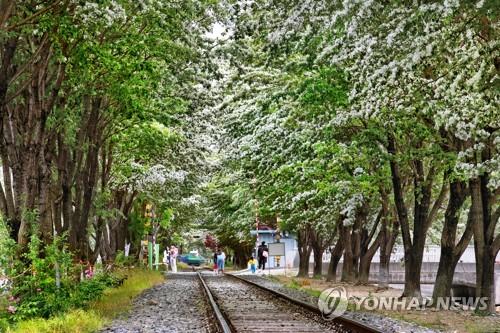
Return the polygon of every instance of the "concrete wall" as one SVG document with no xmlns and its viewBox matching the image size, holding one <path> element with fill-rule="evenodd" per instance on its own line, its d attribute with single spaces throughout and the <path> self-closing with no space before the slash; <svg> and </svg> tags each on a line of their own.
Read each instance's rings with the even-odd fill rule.
<svg viewBox="0 0 500 333">
<path fill-rule="evenodd" d="M 495 296 L 496 302 L 494 302 L 498 305 L 500 305 L 500 272 L 496 271 L 495 276 Z"/>
<path fill-rule="evenodd" d="M 454 283 L 464 283 L 475 284 L 476 275 L 474 263 L 458 263 L 455 271 L 454 278 Z M 422 263 L 421 284 L 434 284 L 438 267 L 438 263 L 427 263 Z M 389 282 L 391 284 L 404 284 L 405 280 L 405 276 L 404 267 L 399 263 L 390 263 Z M 495 284 L 494 288 L 495 292 L 495 303 L 500 305 L 500 263 L 495 265 Z M 379 263 L 372 263 L 370 269 L 370 283 L 377 283 L 378 279 Z M 337 277 L 340 279 L 342 271 L 342 263 L 339 263 L 337 270 Z M 323 263 L 323 274 L 326 274 L 328 270 L 328 263 Z M 310 272 L 312 272 L 313 266 L 313 261 L 310 262 Z"/>
<path fill-rule="evenodd" d="M 438 263 L 440 259 L 440 252 L 441 250 L 439 245 L 429 245 L 425 247 L 423 258 L 423 262 L 431 262 Z M 390 258 L 391 262 L 403 262 L 404 258 L 404 249 L 402 245 L 396 245 L 394 248 Z M 466 263 L 475 263 L 475 255 L 473 246 L 468 246 L 461 257 L 459 262 Z M 330 258 L 330 254 L 326 250 L 323 256 L 323 262 L 329 262 Z M 373 258 L 372 262 L 375 263 L 381 262 L 380 261 L 379 251 L 377 251 Z M 497 256 L 496 261 L 500 263 L 500 252 Z"/>
<path fill-rule="evenodd" d="M 475 283 L 475 265 L 471 263 L 459 263 L 455 272 L 454 282 Z M 422 263 L 421 283 L 426 284 L 433 284 L 435 280 L 438 266 L 438 263 Z M 405 279 L 405 274 L 404 267 L 399 263 L 390 263 L 389 272 L 389 279 L 390 283 L 404 283 Z M 379 263 L 372 263 L 370 269 L 370 280 L 374 282 L 378 281 Z M 342 263 L 338 264 L 337 271 L 338 276 L 340 276 L 342 269 Z M 325 275 L 328 269 L 328 263 L 323 263 L 323 268 Z M 500 264 L 497 271 L 500 275 Z"/>
</svg>

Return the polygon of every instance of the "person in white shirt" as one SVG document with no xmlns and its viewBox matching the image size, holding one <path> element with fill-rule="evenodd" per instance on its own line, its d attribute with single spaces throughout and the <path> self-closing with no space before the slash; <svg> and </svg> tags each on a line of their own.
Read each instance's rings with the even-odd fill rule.
<svg viewBox="0 0 500 333">
<path fill-rule="evenodd" d="M 176 259 L 178 254 L 178 250 L 173 244 L 170 249 L 170 266 L 173 273 L 177 273 Z"/>
<path fill-rule="evenodd" d="M 168 260 L 169 262 L 168 253 L 166 249 L 165 248 L 163 255 L 163 263 L 165 266 L 166 271 L 168 271 Z"/>
</svg>

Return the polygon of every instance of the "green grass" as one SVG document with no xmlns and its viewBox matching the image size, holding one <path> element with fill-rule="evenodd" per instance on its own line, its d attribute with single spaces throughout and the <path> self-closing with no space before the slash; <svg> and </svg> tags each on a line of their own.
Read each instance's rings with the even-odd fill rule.
<svg viewBox="0 0 500 333">
<path fill-rule="evenodd" d="M 277 276 L 271 275 L 266 276 L 264 277 L 266 278 L 273 281 L 280 282 L 281 282 L 279 278 Z"/>
<path fill-rule="evenodd" d="M 91 310 L 73 310 L 69 312 L 52 318 L 47 320 L 41 319 L 34 319 L 22 322 L 13 329 L 6 330 L 8 332 L 19 333 L 23 332 L 38 333 L 61 333 L 65 332 L 78 333 L 89 333 L 94 332 L 101 328 L 107 321 L 97 313 Z"/>
<path fill-rule="evenodd" d="M 438 316 L 429 316 L 422 319 L 413 317 L 409 318 L 409 316 L 402 313 L 399 313 L 395 311 L 389 313 L 391 318 L 397 319 L 402 321 L 405 322 L 411 322 L 423 327 L 429 328 L 437 330 L 444 330 L 447 328 L 445 323 L 442 322 Z"/>
<path fill-rule="evenodd" d="M 288 288 L 303 291 L 310 295 L 314 297 L 319 297 L 322 291 L 313 289 L 310 287 L 302 286 L 297 280 L 293 279 L 292 280 L 292 281 L 286 285 L 284 285 Z"/>
<path fill-rule="evenodd" d="M 492 323 L 472 322 L 468 322 L 470 323 L 465 323 L 464 325 L 467 330 L 467 332 L 474 333 L 480 333 L 489 332 L 496 333 L 500 332 L 500 328 L 497 323 Z"/>
<path fill-rule="evenodd" d="M 319 298 L 319 297 L 321 293 L 321 291 L 319 290 L 312 289 L 306 288 L 308 289 L 304 289 L 309 295 Z"/>
<path fill-rule="evenodd" d="M 46 320 L 41 318 L 29 320 L 18 324 L 13 328 L 7 330 L 8 333 L 20 333 L 24 332 L 37 333 L 87 333 L 94 332 L 101 328 L 108 323 L 119 314 L 129 310 L 133 299 L 144 290 L 162 282 L 164 278 L 161 272 L 135 269 L 127 272 L 129 277 L 121 287 L 107 289 L 101 299 L 91 304 L 87 310 L 76 309 Z"/>
<path fill-rule="evenodd" d="M 192 270 L 191 266 L 190 266 L 187 264 L 182 262 L 178 262 L 177 264 L 177 268 L 180 272 L 181 270 L 185 271 Z"/>
<path fill-rule="evenodd" d="M 298 290 L 306 293 L 314 297 L 319 298 L 322 292 L 322 290 L 313 289 L 312 287 L 306 285 L 306 286 L 302 285 L 301 282 L 295 279 L 292 279 L 288 284 L 284 284 L 285 287 L 291 289 Z M 350 311 L 355 311 L 356 309 L 355 304 L 348 302 L 347 303 L 347 310 Z M 276 281 L 280 282 L 278 278 L 275 278 Z M 346 302 L 342 300 L 341 300 L 341 302 Z"/>
</svg>

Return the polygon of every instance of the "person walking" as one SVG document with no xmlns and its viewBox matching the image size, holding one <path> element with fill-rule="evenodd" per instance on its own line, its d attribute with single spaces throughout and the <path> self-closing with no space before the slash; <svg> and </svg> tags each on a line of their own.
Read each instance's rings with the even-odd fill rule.
<svg viewBox="0 0 500 333">
<path fill-rule="evenodd" d="M 224 273 L 224 265 L 226 257 L 225 252 L 224 254 L 223 250 L 219 250 L 218 254 L 217 255 L 217 264 L 218 272 L 220 273 Z"/>
<path fill-rule="evenodd" d="M 218 247 L 214 252 L 213 261 L 214 265 L 213 263 L 213 269 L 214 275 L 217 275 L 218 273 L 217 258 L 219 251 Z"/>
<path fill-rule="evenodd" d="M 165 270 L 168 271 L 168 265 L 169 259 L 167 250 L 165 248 L 163 255 L 163 263 L 165 266 Z"/>
<path fill-rule="evenodd" d="M 248 262 L 249 268 L 250 266 L 250 272 L 251 270 L 252 274 L 255 274 L 256 271 L 256 267 L 257 263 L 256 259 L 252 256 Z"/>
<path fill-rule="evenodd" d="M 173 273 L 177 273 L 176 259 L 178 254 L 178 250 L 173 244 L 170 249 L 170 266 Z"/>
<path fill-rule="evenodd" d="M 261 245 L 259 245 L 257 254 L 258 260 L 258 269 L 264 271 L 265 269 L 265 265 L 267 261 L 268 253 L 268 248 L 264 241 L 262 241 Z"/>
</svg>

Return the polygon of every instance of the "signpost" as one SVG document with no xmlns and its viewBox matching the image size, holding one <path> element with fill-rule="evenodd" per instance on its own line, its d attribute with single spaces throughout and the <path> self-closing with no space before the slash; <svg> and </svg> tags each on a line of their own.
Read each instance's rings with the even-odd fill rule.
<svg viewBox="0 0 500 333">
<path fill-rule="evenodd" d="M 272 256 L 277 257 L 275 261 L 279 262 L 281 256 L 285 257 L 285 248 L 285 243 L 277 242 L 275 243 L 269 243 L 268 246 L 268 256 L 270 257 Z M 270 266 L 268 263 L 268 265 L 270 271 Z M 286 262 L 286 258 L 285 258 L 285 262 Z M 286 266 L 285 264 L 285 268 L 286 270 Z"/>
<path fill-rule="evenodd" d="M 148 242 L 148 265 L 149 269 L 152 269 L 153 263 L 153 244 L 152 242 Z"/>
<path fill-rule="evenodd" d="M 285 243 L 277 242 L 279 243 L 269 243 L 268 246 L 269 252 L 269 256 L 285 256 Z"/>
</svg>

